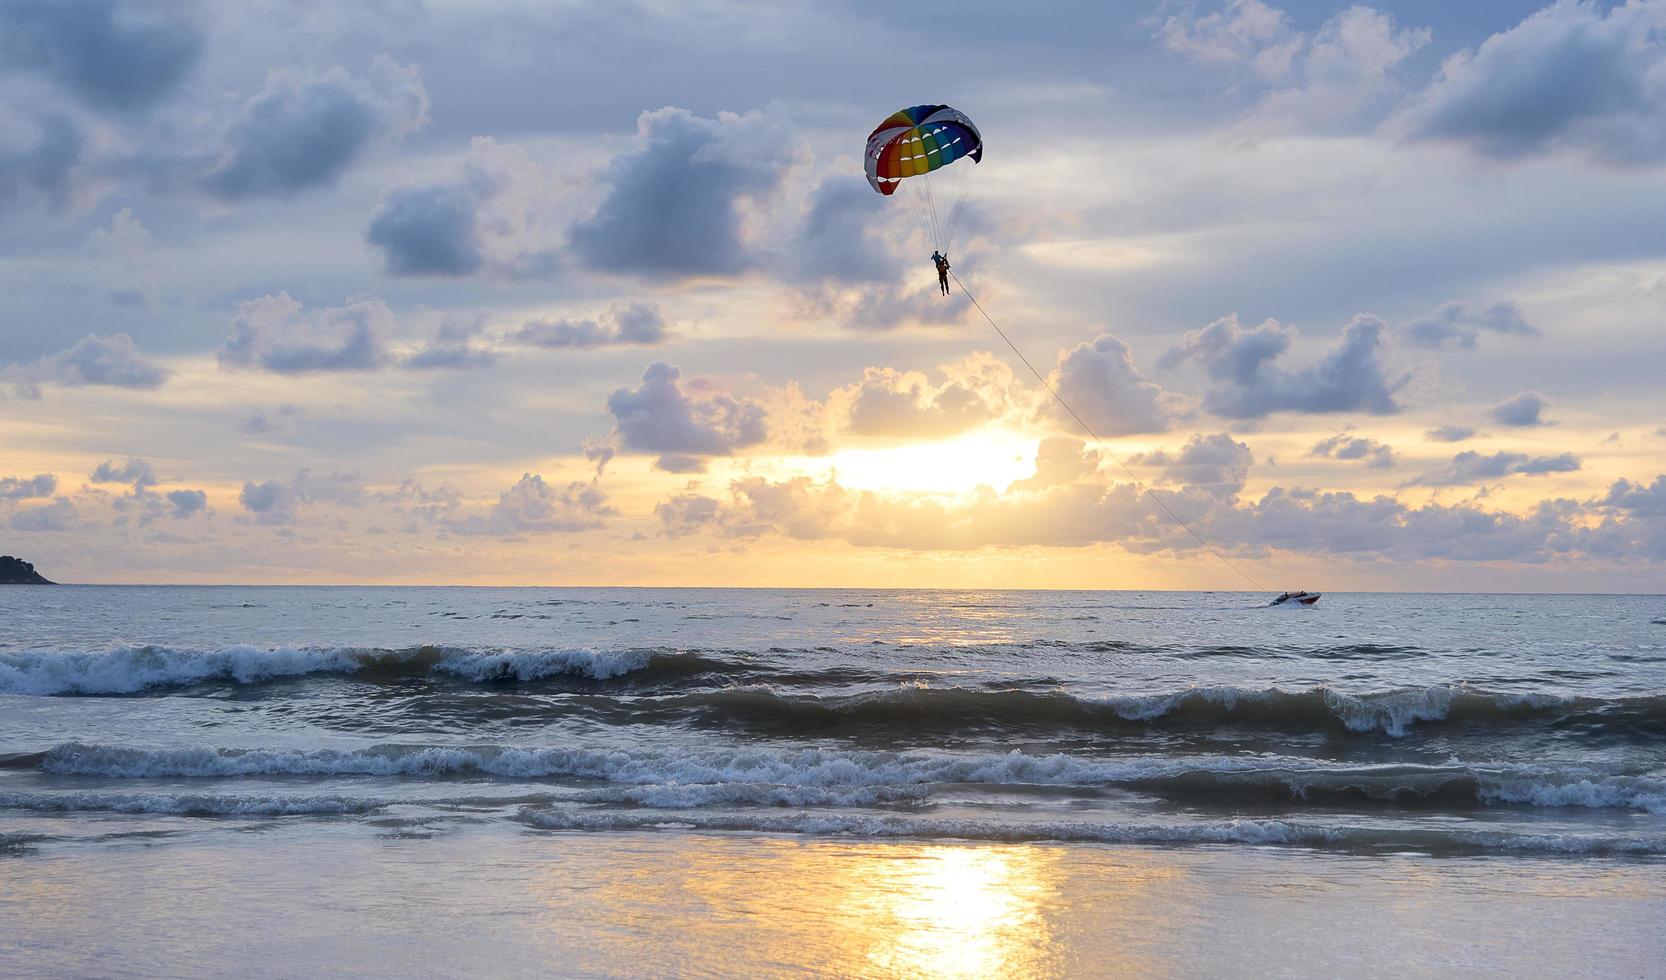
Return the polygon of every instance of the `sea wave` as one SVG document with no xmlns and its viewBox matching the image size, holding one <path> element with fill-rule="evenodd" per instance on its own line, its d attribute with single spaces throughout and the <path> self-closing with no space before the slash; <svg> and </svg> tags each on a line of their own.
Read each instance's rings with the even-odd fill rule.
<svg viewBox="0 0 1666 980">
<path fill-rule="evenodd" d="M 745 750 L 674 752 L 633 752 L 561 747 L 386 745 L 356 750 L 251 749 L 155 749 L 66 743 L 40 753 L 10 756 L 0 766 L 52 774 L 118 779 L 337 776 L 457 777 L 520 780 L 573 779 L 606 784 L 587 799 L 655 807 L 870 805 L 923 801 L 939 786 L 977 786 L 1000 792 L 1030 787 L 1114 788 L 1226 807 L 1264 798 L 1292 802 L 1340 798 L 1398 804 L 1518 804 L 1543 807 L 1621 808 L 1666 814 L 1666 773 L 1624 773 L 1577 766 L 1354 764 L 1265 755 L 1086 757 L 1077 755 L 927 751 Z"/>
<path fill-rule="evenodd" d="M 814 732 L 855 728 L 912 731 L 1000 728 L 1015 729 L 1112 729 L 1129 726 L 1199 727 L 1242 726 L 1288 731 L 1342 731 L 1406 737 L 1418 726 L 1433 724 L 1501 725 L 1509 723 L 1554 724 L 1653 736 L 1666 735 L 1666 695 L 1608 699 L 1495 693 L 1462 686 L 1434 686 L 1349 694 L 1325 686 L 1302 690 L 1214 687 L 1092 698 L 1059 691 L 999 690 L 910 686 L 883 691 L 827 696 L 786 693 L 764 686 L 689 693 L 637 704 L 645 719 L 691 714 L 714 723 L 738 723 L 768 730 Z"/>
<path fill-rule="evenodd" d="M 1006 842 L 1075 842 L 1189 845 L 1233 844 L 1320 848 L 1371 853 L 1421 851 L 1433 853 L 1500 852 L 1580 856 L 1603 855 L 1650 856 L 1666 853 L 1666 837 L 1581 833 L 1525 833 L 1509 831 L 1467 831 L 1394 826 L 1328 825 L 1294 821 L 1257 819 L 1204 820 L 1172 823 L 1111 821 L 1003 820 L 855 814 L 665 813 L 528 806 L 517 815 L 520 822 L 537 829 L 559 831 L 680 830 L 777 833 L 862 838 L 938 839 Z"/>
<path fill-rule="evenodd" d="M 102 812 L 196 816 L 267 816 L 364 814 L 385 808 L 391 801 L 353 798 L 333 795 L 290 796 L 154 793 L 73 792 L 68 793 L 0 792 L 0 809 L 48 813 Z"/>
<path fill-rule="evenodd" d="M 230 646 L 198 649 L 153 645 L 117 645 L 101 651 L 32 651 L 0 654 L 0 693 L 32 695 L 118 695 L 215 683 L 246 685 L 311 675 L 351 675 L 367 681 L 439 676 L 470 682 L 533 681 L 557 677 L 605 681 L 631 674 L 671 681 L 708 673 L 733 673 L 746 667 L 732 660 L 667 649 L 595 650 L 588 649 L 492 650 L 422 646 L 399 649 Z"/>
</svg>

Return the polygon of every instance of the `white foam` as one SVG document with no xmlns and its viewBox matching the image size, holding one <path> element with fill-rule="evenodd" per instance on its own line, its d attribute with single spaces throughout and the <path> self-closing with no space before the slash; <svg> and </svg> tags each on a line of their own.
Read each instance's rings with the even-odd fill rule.
<svg viewBox="0 0 1666 980">
<path fill-rule="evenodd" d="M 467 680 L 530 680 L 561 675 L 585 676 L 602 681 L 648 667 L 652 654 L 646 651 L 597 651 L 584 649 L 512 651 L 418 648 L 399 650 L 368 650 L 345 648 L 264 647 L 239 645 L 204 650 L 153 645 L 118 645 L 102 651 L 34 651 L 0 654 L 0 693 L 46 696 L 131 694 L 155 688 L 178 687 L 217 681 L 247 684 L 313 674 L 353 674 L 373 667 L 407 665 L 418 670 L 431 661 L 433 670 Z"/>
<path fill-rule="evenodd" d="M 357 799 L 339 796 L 269 796 L 247 795 L 71 792 L 67 793 L 0 793 L 0 808 L 41 812 L 110 812 L 134 814 L 237 816 L 265 816 L 359 814 L 374 811 L 390 804 L 386 801 Z"/>
<path fill-rule="evenodd" d="M 101 652 L 29 652 L 0 654 L 0 693 L 35 695 L 88 694 L 132 694 L 152 687 L 188 685 L 214 680 L 228 680 L 246 684 L 283 677 L 317 673 L 347 673 L 359 670 L 361 663 L 344 650 L 285 647 L 267 648 L 242 645 L 203 651 L 156 646 L 116 646 Z"/>
</svg>

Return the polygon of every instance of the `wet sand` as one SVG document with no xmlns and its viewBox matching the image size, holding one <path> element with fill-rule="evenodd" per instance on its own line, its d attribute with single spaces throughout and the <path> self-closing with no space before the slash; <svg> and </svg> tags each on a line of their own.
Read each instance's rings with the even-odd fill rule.
<svg viewBox="0 0 1666 980">
<path fill-rule="evenodd" d="M 291 826 L 281 821 L 202 831 L 113 815 L 81 839 L 12 848 L 0 861 L 0 972 L 10 976 L 666 976 L 672 975 L 1013 976 L 1428 975 L 1458 971 L 1490 975 L 1643 976 L 1659 972 L 1666 955 L 1666 864 L 1625 860 L 1351 855 L 1236 846 L 1175 848 L 848 840 L 692 833 L 675 829 L 619 833 L 511 831 L 485 825 L 433 831 L 388 820 L 373 834 L 362 824 Z M 38 832 L 51 835 L 57 820 L 40 818 Z"/>
</svg>

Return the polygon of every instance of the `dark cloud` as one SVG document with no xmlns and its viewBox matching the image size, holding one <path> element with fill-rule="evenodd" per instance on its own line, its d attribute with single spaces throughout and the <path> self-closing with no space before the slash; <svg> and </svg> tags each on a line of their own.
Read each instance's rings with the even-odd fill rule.
<svg viewBox="0 0 1666 980">
<path fill-rule="evenodd" d="M 341 307 L 327 308 L 304 315 L 301 304 L 284 292 L 240 303 L 233 334 L 218 351 L 219 364 L 225 369 L 260 369 L 282 374 L 379 369 L 391 361 L 386 341 L 396 320 L 384 302 L 374 297 L 355 298 Z"/>
<path fill-rule="evenodd" d="M 338 66 L 315 78 L 286 73 L 270 76 L 264 89 L 248 102 L 227 134 L 225 158 L 205 181 L 214 194 L 229 198 L 290 194 L 334 182 L 375 139 L 398 137 L 425 124 L 429 101 L 418 72 L 381 57 L 375 61 L 369 79 L 357 79 Z"/>
<path fill-rule="evenodd" d="M 680 371 L 669 363 L 655 362 L 646 369 L 640 387 L 618 389 L 608 398 L 607 407 L 615 420 L 615 431 L 623 451 L 661 455 L 661 466 L 686 473 L 687 457 L 726 456 L 744 448 L 762 443 L 767 436 L 765 407 L 754 399 L 738 398 L 709 381 L 694 379 L 685 385 L 680 382 Z"/>
<path fill-rule="evenodd" d="M 9 520 L 9 526 L 14 530 L 28 532 L 47 532 L 73 530 L 80 522 L 78 510 L 69 499 L 60 496 L 48 504 L 16 511 Z"/>
<path fill-rule="evenodd" d="M 130 458 L 120 463 L 110 460 L 102 461 L 89 477 L 90 483 L 115 483 L 130 484 L 136 492 L 155 485 L 157 481 L 152 466 L 142 459 Z"/>
<path fill-rule="evenodd" d="M 0 0 L 0 68 L 10 66 L 46 75 L 92 108 L 113 112 L 129 112 L 152 107 L 173 93 L 198 61 L 204 40 L 189 14 L 190 4 L 161 0 L 139 3 L 116 0 Z"/>
<path fill-rule="evenodd" d="M 1144 375 L 1135 365 L 1130 346 L 1107 332 L 1062 354 L 1050 378 L 1050 385 L 1098 436 L 1106 437 L 1165 432 L 1186 416 L 1184 401 Z M 1075 422 L 1051 399 L 1040 410 L 1061 425 L 1074 426 Z"/>
<path fill-rule="evenodd" d="M 571 247 L 586 264 L 605 271 L 661 277 L 730 276 L 749 270 L 758 261 L 742 218 L 742 203 L 772 200 L 790 170 L 805 158 L 802 141 L 765 112 L 722 113 L 710 120 L 679 108 L 669 107 L 642 114 L 638 122 L 639 148 L 612 159 L 604 174 L 608 194 L 592 216 L 573 225 L 568 233 Z"/>
<path fill-rule="evenodd" d="M 291 481 L 269 480 L 258 483 L 245 481 L 239 495 L 239 502 L 244 509 L 253 515 L 256 523 L 274 525 L 294 524 L 302 506 L 324 503 L 343 506 L 358 506 L 365 499 L 365 490 L 357 474 L 334 472 L 320 477 L 309 468 L 302 468 Z"/>
<path fill-rule="evenodd" d="M 497 503 L 485 513 L 450 513 L 440 520 L 441 527 L 454 534 L 514 538 L 530 534 L 573 533 L 603 527 L 607 518 L 618 513 L 607 502 L 607 496 L 592 482 L 572 482 L 559 492 L 545 483 L 540 475 L 524 474 L 515 485 L 501 494 Z"/>
<path fill-rule="evenodd" d="M 33 118 L 9 120 L 0 114 L 0 213 L 14 202 L 41 204 L 56 207 L 64 206 L 74 194 L 75 172 L 83 157 L 84 138 L 78 127 L 67 117 L 60 114 L 45 114 Z"/>
<path fill-rule="evenodd" d="M 610 346 L 659 344 L 670 338 L 666 321 L 658 307 L 647 303 L 631 303 L 614 306 L 600 316 L 592 319 L 531 319 L 507 337 L 510 342 L 555 349 L 590 349 Z"/>
<path fill-rule="evenodd" d="M 1514 303 L 1504 302 L 1480 310 L 1460 300 L 1444 304 L 1431 313 L 1400 324 L 1397 330 L 1401 340 L 1410 346 L 1431 349 L 1457 348 L 1467 350 L 1474 350 L 1482 331 L 1519 336 L 1538 336 L 1540 331 L 1525 320 Z"/>
<path fill-rule="evenodd" d="M 207 497 L 203 490 L 184 489 L 166 492 L 165 497 L 172 509 L 170 516 L 176 519 L 186 519 L 196 514 L 207 512 Z"/>
<path fill-rule="evenodd" d="M 250 435 L 288 434 L 293 432 L 297 420 L 304 414 L 298 406 L 287 402 L 270 409 L 257 408 L 252 410 L 238 422 L 239 431 Z"/>
<path fill-rule="evenodd" d="M 1517 475 L 1540 475 L 1578 471 L 1581 467 L 1581 460 L 1572 453 L 1549 456 L 1530 457 L 1522 453 L 1502 451 L 1488 455 L 1472 451 L 1465 451 L 1454 456 L 1451 464 L 1441 469 L 1422 475 L 1406 485 L 1443 486 L 1470 485 Z"/>
<path fill-rule="evenodd" d="M 497 362 L 497 351 L 477 341 L 487 325 L 485 316 L 465 317 L 448 315 L 442 321 L 433 340 L 401 361 L 401 367 L 415 370 L 485 368 Z"/>
<path fill-rule="evenodd" d="M 457 178 L 449 181 L 393 188 L 385 192 L 367 227 L 366 241 L 381 253 L 386 271 L 391 275 L 453 277 L 485 273 L 506 278 L 548 277 L 558 266 L 556 250 L 547 240 L 553 219 L 550 179 L 523 151 L 483 137 L 474 139 Z"/>
<path fill-rule="evenodd" d="M 0 500 L 16 500 L 51 497 L 56 491 L 58 480 L 54 474 L 38 474 L 32 477 L 12 477 L 0 478 Z"/>
<path fill-rule="evenodd" d="M 1488 157 L 1510 160 L 1569 150 L 1612 164 L 1633 165 L 1666 160 L 1666 86 L 1659 81 L 1666 72 L 1666 48 L 1659 41 L 1666 19 L 1661 3 L 1644 0 L 1614 6 L 1559 0 L 1506 31 L 1492 36 L 1475 49 L 1448 58 L 1430 87 L 1402 107 L 1397 123 L 1412 139 L 1454 142 Z"/>
<path fill-rule="evenodd" d="M 375 212 L 366 233 L 366 241 L 382 251 L 385 268 L 389 274 L 407 276 L 459 276 L 474 273 L 485 264 L 478 232 L 475 200 L 464 186 L 430 185 L 389 190 Z"/>
<path fill-rule="evenodd" d="M 1167 352 L 1159 363 L 1170 368 L 1188 359 L 1200 362 L 1213 383 L 1204 396 L 1204 408 L 1218 415 L 1236 419 L 1261 418 L 1281 410 L 1308 413 L 1363 412 L 1388 415 L 1401 411 L 1393 396 L 1406 379 L 1388 379 L 1381 356 L 1382 336 L 1388 327 L 1379 318 L 1361 313 L 1345 326 L 1338 346 L 1322 355 L 1315 365 L 1291 370 L 1273 363 L 1289 350 L 1297 336 L 1296 331 L 1270 319 L 1255 328 L 1243 329 L 1234 314 L 1185 335 L 1181 345 Z"/>
<path fill-rule="evenodd" d="M 1392 447 L 1371 438 L 1350 436 L 1344 432 L 1321 441 L 1313 446 L 1308 455 L 1314 457 L 1334 458 L 1340 460 L 1361 460 L 1370 468 L 1391 468 L 1399 461 Z"/>
<path fill-rule="evenodd" d="M 0 370 L 0 380 L 11 384 L 22 397 L 39 398 L 41 386 L 50 384 L 66 387 L 101 386 L 146 389 L 157 388 L 166 381 L 171 372 L 143 358 L 129 334 L 119 333 L 103 336 L 90 334 L 63 351 L 26 364 L 10 365 Z"/>
<path fill-rule="evenodd" d="M 1427 431 L 1424 436 L 1432 441 L 1447 443 L 1464 441 L 1474 436 L 1476 432 L 1475 428 L 1454 424 L 1446 424 Z"/>
<path fill-rule="evenodd" d="M 1606 506 L 1625 511 L 1638 516 L 1666 520 L 1666 475 L 1656 477 L 1652 484 L 1635 483 L 1626 479 L 1619 479 L 1611 485 L 1603 502 Z"/>
<path fill-rule="evenodd" d="M 1488 414 L 1499 424 L 1512 427 L 1533 427 L 1555 424 L 1542 416 L 1549 404 L 1549 400 L 1542 394 L 1536 391 L 1527 390 L 1510 397 L 1492 408 Z"/>
<path fill-rule="evenodd" d="M 889 202 L 860 178 L 860 165 L 854 165 L 847 171 L 838 171 L 823 179 L 813 190 L 804 223 L 788 258 L 790 277 L 800 282 L 832 280 L 845 283 L 883 283 L 892 281 L 897 274 L 896 236 L 885 234 L 886 206 Z"/>
</svg>

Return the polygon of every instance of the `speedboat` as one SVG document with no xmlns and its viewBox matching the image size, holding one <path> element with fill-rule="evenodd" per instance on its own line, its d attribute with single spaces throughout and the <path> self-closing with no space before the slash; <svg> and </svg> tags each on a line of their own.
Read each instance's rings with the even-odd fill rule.
<svg viewBox="0 0 1666 980">
<path fill-rule="evenodd" d="M 1273 600 L 1269 605 L 1274 606 L 1296 605 L 1305 606 L 1311 606 L 1317 603 L 1321 597 L 1321 593 L 1313 593 L 1302 591 L 1285 592 Z"/>
</svg>

